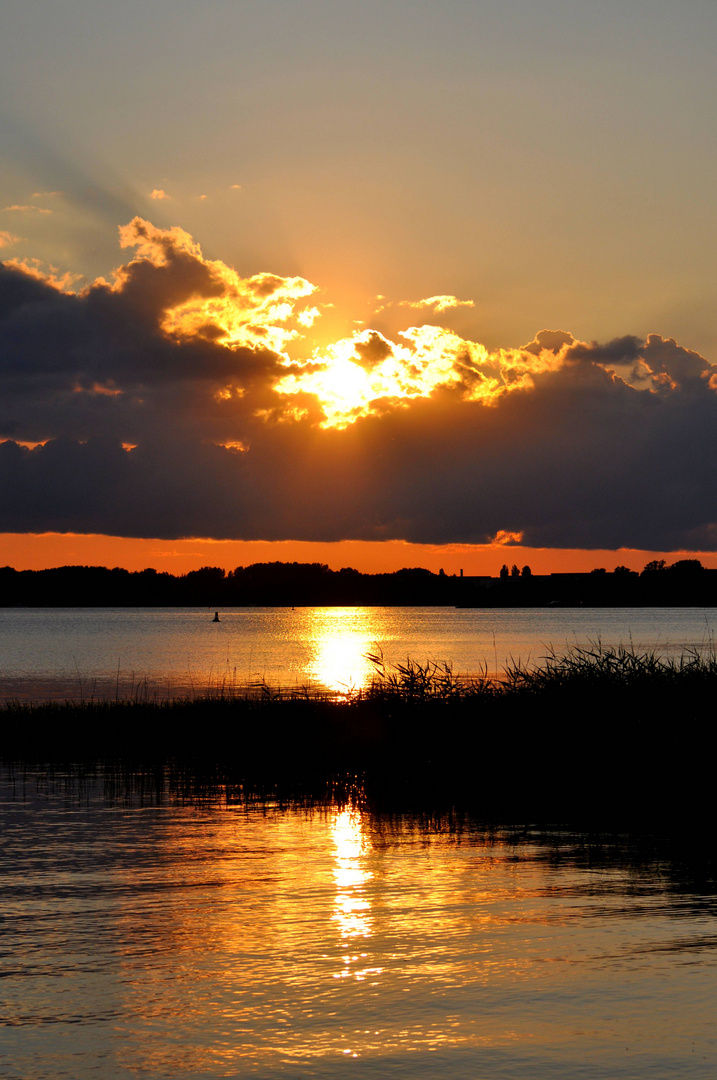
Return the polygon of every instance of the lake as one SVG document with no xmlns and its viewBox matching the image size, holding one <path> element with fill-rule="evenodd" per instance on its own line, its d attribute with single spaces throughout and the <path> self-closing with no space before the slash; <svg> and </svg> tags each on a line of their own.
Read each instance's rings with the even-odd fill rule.
<svg viewBox="0 0 717 1080">
<path fill-rule="evenodd" d="M 695 608 L 596 609 L 592 608 L 482 609 L 370 607 L 326 607 L 318 608 L 240 608 L 221 611 L 219 623 L 207 609 L 145 608 L 80 609 L 0 608 L 0 700 L 70 698 L 198 695 L 264 682 L 271 686 L 327 688 L 338 693 L 366 686 L 375 672 L 366 654 L 381 651 L 388 663 L 448 661 L 457 674 L 498 674 L 513 660 L 535 664 L 552 648 L 560 652 L 572 646 L 601 642 L 605 646 L 622 644 L 674 656 L 690 648 L 710 648 L 717 628 L 717 609 Z"/>
<path fill-rule="evenodd" d="M 477 823 L 370 815 L 357 803 L 309 809 L 253 801 L 221 788 L 202 801 L 180 798 L 167 779 L 139 794 L 139 778 L 16 770 L 0 776 L 1 892 L 0 1075 L 8 1080 L 83 1080 L 95 1077 L 191 1080 L 249 1076 L 267 1080 L 341 1077 L 470 1080 L 578 1080 L 711 1080 L 717 1073 L 717 907 L 712 845 L 687 836 L 681 849 L 655 838 L 591 837 L 565 830 L 486 828 Z"/>
</svg>

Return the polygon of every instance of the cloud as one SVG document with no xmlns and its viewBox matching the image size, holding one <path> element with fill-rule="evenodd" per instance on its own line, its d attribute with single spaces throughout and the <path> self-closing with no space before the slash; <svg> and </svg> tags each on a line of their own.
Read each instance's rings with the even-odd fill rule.
<svg viewBox="0 0 717 1080">
<path fill-rule="evenodd" d="M 0 230 L 0 248 L 8 247 L 13 244 L 20 241 L 21 238 L 7 231 Z"/>
<path fill-rule="evenodd" d="M 523 348 L 490 350 L 442 326 L 418 324 L 391 337 L 369 328 L 315 349 L 307 359 L 292 356 L 293 343 L 315 317 L 314 284 L 265 272 L 244 278 L 222 261 L 205 259 L 195 239 L 179 227 L 164 230 L 136 217 L 120 230 L 121 246 L 130 254 L 108 282 L 100 279 L 77 293 L 59 289 L 40 267 L 0 264 L 0 448 L 0 530 L 97 532 L 136 536 L 322 540 L 395 538 L 424 543 L 521 542 L 525 545 L 670 550 L 717 546 L 717 366 L 667 336 L 628 336 L 602 343 L 581 341 L 565 330 L 542 330 Z"/>
<path fill-rule="evenodd" d="M 162 189 L 158 189 L 156 188 L 151 191 L 150 198 L 154 200 L 169 200 L 171 197 Z"/>
<path fill-rule="evenodd" d="M 471 300 L 460 300 L 454 296 L 450 295 L 438 295 L 416 301 L 400 301 L 398 306 L 407 307 L 417 309 L 433 309 L 435 313 L 440 314 L 446 311 L 460 307 L 468 307 L 473 308 L 475 303 Z"/>
<path fill-rule="evenodd" d="M 492 544 L 503 546 L 518 545 L 522 544 L 524 536 L 523 532 L 514 532 L 503 530 L 498 530 L 494 536 L 489 539 Z"/>
<path fill-rule="evenodd" d="M 376 296 L 376 301 L 387 301 L 374 310 L 375 315 L 396 307 L 403 307 L 422 311 L 431 310 L 434 315 L 441 315 L 461 307 L 474 308 L 474 300 L 460 300 L 452 295 L 437 295 L 417 300 L 405 300 L 394 302 L 388 301 L 386 297 L 380 294 Z"/>
<path fill-rule="evenodd" d="M 43 198 L 58 197 L 64 194 L 62 191 L 56 190 L 52 190 L 54 191 L 36 192 L 32 193 L 32 198 Z"/>
<path fill-rule="evenodd" d="M 8 212 L 35 213 L 49 215 L 53 213 L 53 211 L 47 208 L 39 207 L 32 204 L 25 205 L 17 204 L 4 206 L 3 211 Z"/>
<path fill-rule="evenodd" d="M 239 190 L 243 189 L 241 184 L 236 184 L 236 183 L 231 185 L 231 190 Z"/>
<path fill-rule="evenodd" d="M 285 278 L 265 272 L 245 279 L 221 261 L 204 260 L 199 247 L 188 233 L 178 227 L 163 230 L 138 217 L 128 225 L 120 228 L 120 243 L 122 248 L 137 247 L 137 257 L 128 265 L 117 270 L 117 289 L 131 288 L 135 278 L 141 277 L 144 289 L 175 279 L 178 293 L 163 309 L 160 319 L 160 329 L 168 338 L 187 341 L 202 339 L 233 349 L 243 346 L 281 351 L 288 340 L 299 336 L 300 330 L 287 324 L 305 313 L 303 299 L 316 291 L 313 285 L 299 277 Z M 161 277 L 155 272 L 163 269 Z"/>
<path fill-rule="evenodd" d="M 558 355 L 565 346 L 570 346 L 574 344 L 574 339 L 571 334 L 561 330 L 554 331 L 548 330 L 541 330 L 533 340 L 523 347 L 523 351 L 538 356 L 543 352 L 551 352 Z"/>
<path fill-rule="evenodd" d="M 28 276 L 32 277 L 58 290 L 69 289 L 82 279 L 82 275 L 68 271 L 62 272 L 56 267 L 39 259 L 27 257 L 21 259 L 15 258 L 7 259 L 3 265 L 7 268 L 19 270 Z"/>
</svg>

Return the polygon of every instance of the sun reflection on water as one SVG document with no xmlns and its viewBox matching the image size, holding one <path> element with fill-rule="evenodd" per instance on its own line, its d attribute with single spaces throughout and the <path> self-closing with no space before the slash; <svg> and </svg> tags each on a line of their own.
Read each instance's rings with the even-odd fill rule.
<svg viewBox="0 0 717 1080">
<path fill-rule="evenodd" d="M 359 982 L 369 979 L 373 980 L 382 973 L 382 968 L 368 964 L 369 952 L 360 950 L 369 947 L 369 940 L 374 932 L 369 889 L 374 874 L 368 869 L 370 845 L 364 832 L 360 813 L 353 808 L 347 808 L 337 814 L 331 826 L 331 834 L 334 847 L 334 866 L 333 873 L 336 891 L 332 920 L 338 925 L 341 941 L 352 949 L 341 956 L 343 967 L 333 975 L 335 979 L 352 978 Z"/>
<path fill-rule="evenodd" d="M 307 671 L 310 678 L 336 693 L 345 693 L 367 687 L 374 674 L 374 669 L 366 655 L 374 651 L 384 632 L 379 617 L 366 608 L 308 608 L 303 614 L 304 621 L 303 634 L 310 645 L 311 656 L 307 664 Z"/>
<path fill-rule="evenodd" d="M 348 808 L 337 814 L 332 826 L 332 837 L 335 848 L 334 878 L 336 886 L 336 897 L 334 917 L 338 924 L 343 938 L 367 937 L 371 932 L 370 902 L 365 893 L 365 888 L 372 876 L 365 866 L 366 845 L 361 830 L 361 821 L 359 813 Z"/>
</svg>

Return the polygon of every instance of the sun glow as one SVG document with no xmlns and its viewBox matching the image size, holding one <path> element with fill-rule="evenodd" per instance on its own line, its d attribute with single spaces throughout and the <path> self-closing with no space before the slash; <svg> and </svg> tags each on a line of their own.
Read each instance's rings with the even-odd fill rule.
<svg viewBox="0 0 717 1080">
<path fill-rule="evenodd" d="M 375 330 L 364 330 L 315 352 L 310 360 L 291 366 L 300 369 L 281 378 L 273 387 L 276 392 L 289 396 L 304 393 L 315 395 L 324 413 L 322 426 L 341 428 L 370 413 L 407 405 L 414 399 L 428 397 L 439 389 L 457 388 L 466 400 L 481 400 L 488 405 L 508 388 L 527 384 L 531 371 L 544 370 L 548 361 L 519 350 L 490 354 L 482 345 L 467 341 L 445 328 L 429 325 L 409 328 L 400 332 L 401 342 L 391 341 Z"/>
<path fill-rule="evenodd" d="M 212 269 L 218 285 L 222 286 L 221 294 L 213 298 L 195 297 L 166 311 L 162 326 L 164 333 L 175 338 L 205 337 L 231 348 L 263 346 L 276 352 L 282 352 L 287 342 L 299 336 L 299 330 L 286 325 L 294 317 L 304 325 L 310 325 L 318 313 L 315 308 L 295 313 L 295 303 L 315 291 L 315 287 L 300 277 L 286 279 L 267 274 L 261 274 L 243 280 L 230 268 L 220 263 L 212 263 Z"/>
<path fill-rule="evenodd" d="M 308 667 L 311 678 L 335 693 L 343 694 L 366 687 L 375 673 L 367 656 L 375 647 L 374 643 L 381 637 L 382 627 L 364 613 L 359 614 L 356 608 L 338 608 L 307 609 L 303 614 L 304 632 L 311 641 L 313 654 Z"/>
<path fill-rule="evenodd" d="M 196 340 L 233 351 L 244 349 L 266 354 L 273 368 L 266 387 L 276 396 L 274 403 L 261 400 L 253 410 L 254 418 L 272 421 L 317 423 L 324 428 L 346 428 L 360 418 L 410 406 L 411 402 L 448 391 L 463 400 L 493 405 L 508 391 L 532 388 L 534 376 L 560 368 L 574 339 L 561 331 L 543 332 L 525 348 L 489 351 L 481 344 L 465 339 L 446 327 L 426 324 L 399 330 L 394 341 L 372 328 L 357 329 L 352 335 L 318 346 L 316 337 L 307 333 L 329 304 L 308 306 L 318 287 L 301 277 L 283 277 L 265 271 L 243 279 L 234 268 L 221 261 L 206 259 L 194 238 L 177 226 L 163 230 L 138 217 L 119 229 L 121 246 L 137 249 L 129 263 L 115 271 L 114 285 L 98 280 L 97 285 L 117 291 L 144 283 L 146 263 L 162 269 L 167 285 L 165 303 L 161 306 L 159 324 L 163 335 L 178 342 Z M 448 295 L 438 295 L 416 302 L 400 301 L 398 307 L 428 309 L 437 314 L 473 304 Z M 215 402 L 228 402 L 243 397 L 247 391 L 240 378 L 212 388 Z M 95 394 L 119 394 L 120 390 L 95 384 Z M 306 395 L 314 396 L 318 409 L 307 404 Z M 289 355 L 287 348 L 293 341 L 296 355 Z"/>
<path fill-rule="evenodd" d="M 360 418 L 401 408 L 445 390 L 458 394 L 462 400 L 492 404 L 508 391 L 533 386 L 533 376 L 560 367 L 573 338 L 561 332 L 543 333 L 525 348 L 489 351 L 481 344 L 465 339 L 446 327 L 426 324 L 399 330 L 395 341 L 372 329 L 357 329 L 353 335 L 311 349 L 306 333 L 321 315 L 320 307 L 308 305 L 318 288 L 302 277 L 286 277 L 264 272 L 243 279 L 234 268 L 219 260 L 207 260 L 193 238 L 178 226 L 163 230 L 138 217 L 119 229 L 121 246 L 137 249 L 131 262 L 115 271 L 114 291 L 121 291 L 133 281 L 143 280 L 145 263 L 162 269 L 170 286 L 160 317 L 160 327 L 165 336 L 179 342 L 195 339 L 232 350 L 245 349 L 275 355 L 269 388 L 277 397 L 278 407 L 261 402 L 252 414 L 257 418 L 272 421 L 319 423 L 324 428 L 346 428 Z M 415 302 L 401 301 L 398 306 L 443 313 L 455 307 L 469 307 L 473 304 L 445 294 Z M 215 400 L 222 403 L 243 396 L 247 388 L 231 381 L 212 390 Z M 287 345 L 305 340 L 296 350 L 305 357 L 289 356 Z M 306 406 L 305 395 L 313 395 L 320 411 Z M 286 371 L 277 379 L 276 366 Z M 112 392 L 95 386 L 95 393 Z"/>
</svg>

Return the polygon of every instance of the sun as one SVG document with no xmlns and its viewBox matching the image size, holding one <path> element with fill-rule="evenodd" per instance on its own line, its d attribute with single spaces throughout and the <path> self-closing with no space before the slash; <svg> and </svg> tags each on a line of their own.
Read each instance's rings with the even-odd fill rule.
<svg viewBox="0 0 717 1080">
<path fill-rule="evenodd" d="M 323 427 L 346 427 L 360 417 L 376 411 L 379 403 L 384 407 L 405 405 L 415 398 L 429 396 L 437 386 L 454 384 L 460 377 L 454 363 L 454 358 L 445 347 L 445 330 L 423 327 L 419 336 L 417 329 L 404 332 L 405 343 L 390 341 L 376 331 L 364 330 L 316 351 L 310 360 L 291 366 L 300 369 L 281 378 L 274 386 L 275 391 L 284 395 L 307 393 L 315 395 L 324 413 Z M 425 332 L 432 329 L 436 330 L 441 340 Z"/>
</svg>

